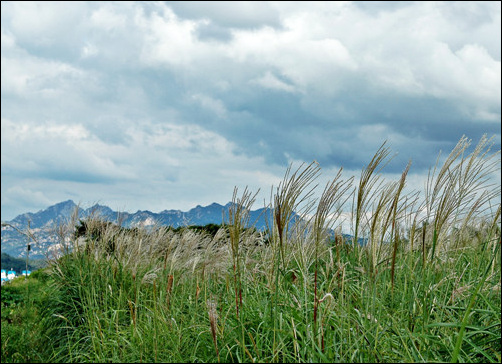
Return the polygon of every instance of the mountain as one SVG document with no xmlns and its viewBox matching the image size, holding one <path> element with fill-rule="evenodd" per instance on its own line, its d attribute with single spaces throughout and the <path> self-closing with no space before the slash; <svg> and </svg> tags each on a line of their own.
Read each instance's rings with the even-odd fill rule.
<svg viewBox="0 0 502 364">
<path fill-rule="evenodd" d="M 19 215 L 11 221 L 2 222 L 1 239 L 1 251 L 15 257 L 25 257 L 28 241 L 31 245 L 30 258 L 42 258 L 46 252 L 57 248 L 59 243 L 56 231 L 57 226 L 69 221 L 77 206 L 71 199 L 54 205 L 34 213 L 29 212 Z M 165 210 L 158 213 L 138 210 L 134 213 L 112 211 L 109 207 L 97 204 L 87 209 L 78 208 L 78 218 L 84 218 L 91 215 L 98 216 L 105 220 L 117 223 L 125 227 L 152 227 L 156 225 L 177 227 L 191 225 L 206 225 L 210 223 L 220 224 L 224 221 L 228 224 L 228 210 L 232 203 L 228 203 L 224 206 L 213 202 L 211 205 L 205 206 L 198 205 L 186 212 L 179 210 Z M 255 223 L 256 229 L 263 229 L 267 228 L 266 217 L 266 208 L 250 211 L 250 224 Z M 36 245 L 25 236 L 19 233 L 15 228 L 23 231 L 29 226 L 31 231 L 37 239 Z"/>
<path fill-rule="evenodd" d="M 13 225 L 17 227 L 22 227 L 27 226 L 29 220 L 31 228 L 39 228 L 54 223 L 58 224 L 64 221 L 70 217 L 76 206 L 76 204 L 71 200 L 67 201 L 61 202 L 47 208 L 36 213 L 32 213 L 30 212 L 19 215 L 10 222 Z M 79 207 L 79 215 L 84 211 Z"/>
</svg>

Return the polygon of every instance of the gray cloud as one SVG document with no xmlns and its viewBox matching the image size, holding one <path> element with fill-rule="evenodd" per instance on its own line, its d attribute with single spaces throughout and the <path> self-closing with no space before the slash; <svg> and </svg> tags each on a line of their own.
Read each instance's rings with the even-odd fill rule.
<svg viewBox="0 0 502 364">
<path fill-rule="evenodd" d="M 357 2 L 351 3 L 311 2 L 175 2 L 145 3 L 85 2 L 58 7 L 51 3 L 2 3 L 2 182 L 2 213 L 23 212 L 31 195 L 40 206 L 70 198 L 81 190 L 85 200 L 106 202 L 103 195 L 119 207 L 122 198 L 133 209 L 189 208 L 199 203 L 228 202 L 234 185 L 251 185 L 267 189 L 279 180 L 289 162 L 318 160 L 326 170 L 341 166 L 358 172 L 384 141 L 398 154 L 386 172 L 400 173 L 409 159 L 413 160 L 412 173 L 423 176 L 434 161 L 439 150 L 449 151 L 463 134 L 476 141 L 485 133 L 495 136 L 495 147 L 500 149 L 501 96 L 500 45 L 500 2 L 439 3 L 435 2 Z M 14 197 L 3 197 L 5 192 L 18 197 L 23 206 L 16 206 Z"/>
<path fill-rule="evenodd" d="M 173 9 L 181 18 L 196 19 L 208 19 L 213 23 L 224 28 L 256 28 L 264 26 L 281 27 L 280 16 L 277 10 L 270 4 L 266 2 L 258 2 L 248 1 L 232 2 L 222 1 L 200 2 L 172 1 L 166 1 L 166 5 Z"/>
<path fill-rule="evenodd" d="M 357 7 L 363 10 L 368 12 L 370 14 L 378 14 L 385 11 L 393 11 L 409 6 L 413 5 L 414 1 L 355 1 L 354 4 Z"/>
</svg>

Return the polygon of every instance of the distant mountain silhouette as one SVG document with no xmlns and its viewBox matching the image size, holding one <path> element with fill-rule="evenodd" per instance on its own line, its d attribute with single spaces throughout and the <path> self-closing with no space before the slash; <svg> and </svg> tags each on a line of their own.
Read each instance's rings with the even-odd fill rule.
<svg viewBox="0 0 502 364">
<path fill-rule="evenodd" d="M 133 213 L 114 211 L 107 206 L 97 204 L 86 209 L 78 207 L 78 218 L 84 218 L 91 215 L 98 216 L 104 220 L 117 223 L 125 227 L 140 227 L 169 226 L 176 227 L 192 225 L 222 224 L 222 222 L 228 223 L 228 210 L 232 203 L 221 205 L 217 203 L 213 203 L 207 206 L 198 205 L 186 212 L 179 210 L 164 210 L 159 213 L 155 213 L 147 210 Z M 30 255 L 42 257 L 44 250 L 57 243 L 57 237 L 54 231 L 56 226 L 69 221 L 77 206 L 72 200 L 66 200 L 34 213 L 29 212 L 19 215 L 12 220 L 6 222 L 21 230 L 26 229 L 29 221 L 30 227 L 40 244 L 32 244 Z M 2 252 L 16 257 L 25 256 L 28 238 L 10 227 L 2 226 L 1 245 Z M 254 224 L 257 229 L 267 229 L 266 218 L 270 219 L 265 208 L 250 211 L 250 224 Z"/>
<path fill-rule="evenodd" d="M 69 221 L 77 206 L 72 200 L 67 200 L 34 213 L 29 212 L 19 215 L 6 223 L 24 231 L 29 226 L 37 240 L 37 245 L 10 226 L 2 226 L 1 239 L 1 251 L 15 257 L 25 257 L 28 241 L 31 245 L 30 258 L 42 258 L 48 250 L 56 248 L 59 241 L 56 232 L 56 227 Z M 214 203 L 207 206 L 198 205 L 186 212 L 179 210 L 166 210 L 156 213 L 146 210 L 133 213 L 114 211 L 107 206 L 97 204 L 86 209 L 78 207 L 78 215 L 80 219 L 93 215 L 128 228 L 135 227 L 144 227 L 169 226 L 176 227 L 192 225 L 200 225 L 228 223 L 228 211 L 232 203 L 230 202 L 225 205 Z M 272 210 L 265 208 L 249 211 L 249 224 L 263 231 L 272 225 Z M 360 238 L 359 243 L 363 245 L 367 242 Z M 300 218 L 298 215 L 293 215 L 293 221 Z M 342 234 L 350 239 L 350 235 Z"/>
</svg>

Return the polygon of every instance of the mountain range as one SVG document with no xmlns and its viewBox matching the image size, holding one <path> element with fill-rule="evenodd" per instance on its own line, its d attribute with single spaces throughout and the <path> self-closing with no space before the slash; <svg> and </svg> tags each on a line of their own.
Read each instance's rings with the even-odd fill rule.
<svg viewBox="0 0 502 364">
<path fill-rule="evenodd" d="M 10 221 L 2 222 L 1 239 L 1 251 L 15 257 L 25 257 L 29 240 L 26 236 L 19 233 L 14 227 L 23 231 L 29 226 L 38 243 L 30 242 L 30 258 L 42 258 L 45 252 L 50 251 L 59 242 L 54 229 L 59 225 L 68 222 L 77 205 L 70 199 L 34 213 L 29 212 L 19 215 Z M 224 222 L 228 223 L 228 210 L 232 203 L 221 205 L 217 203 L 213 203 L 207 206 L 198 205 L 186 212 L 179 210 L 166 210 L 156 213 L 146 210 L 133 213 L 114 211 L 107 206 L 97 204 L 86 209 L 78 207 L 78 218 L 83 218 L 93 215 L 98 216 L 104 220 L 114 222 L 126 227 L 137 227 L 170 226 L 174 227 L 194 225 L 220 224 Z M 267 228 L 267 208 L 249 211 L 250 223 L 260 230 Z"/>
</svg>

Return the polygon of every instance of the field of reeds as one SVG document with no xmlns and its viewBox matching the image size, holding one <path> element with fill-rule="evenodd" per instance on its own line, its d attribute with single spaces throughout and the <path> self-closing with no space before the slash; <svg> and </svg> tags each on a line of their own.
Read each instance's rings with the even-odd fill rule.
<svg viewBox="0 0 502 364">
<path fill-rule="evenodd" d="M 404 166 L 401 177 L 393 182 L 383 179 L 381 172 L 392 156 L 384 143 L 358 177 L 343 179 L 341 169 L 325 187 L 316 184 L 322 170 L 316 162 L 287 169 L 283 181 L 271 191 L 267 232 L 254 229 L 248 213 L 255 204 L 256 194 L 245 188 L 241 193 L 235 188 L 228 221 L 214 234 L 186 229 L 175 231 L 166 227 L 130 230 L 101 222 L 98 216 L 86 220 L 86 233 L 78 238 L 74 232 L 79 219 L 76 215 L 58 231 L 66 250 L 43 274 L 45 283 L 37 299 L 31 301 L 31 341 L 25 346 L 4 335 L 4 306 L 2 310 L 2 361 L 93 362 L 501 362 L 501 227 L 500 182 L 493 183 L 493 176 L 500 172 L 500 151 L 491 151 L 491 140 L 484 137 L 475 145 L 463 137 L 447 157 L 440 157 L 431 169 L 423 191 L 404 193 L 410 165 Z M 350 239 L 340 233 L 340 218 L 349 210 L 351 219 Z"/>
</svg>

